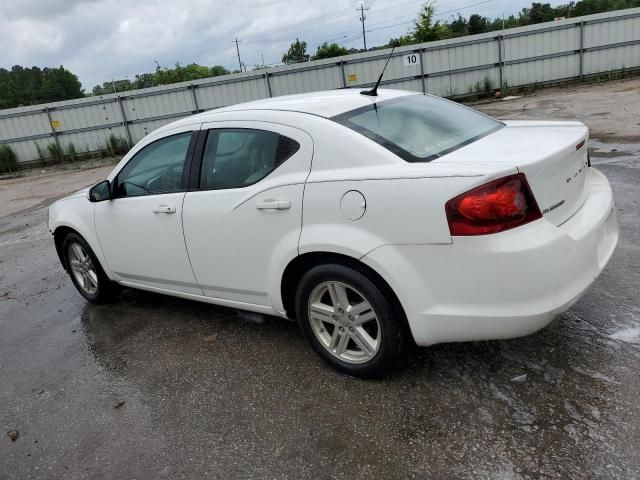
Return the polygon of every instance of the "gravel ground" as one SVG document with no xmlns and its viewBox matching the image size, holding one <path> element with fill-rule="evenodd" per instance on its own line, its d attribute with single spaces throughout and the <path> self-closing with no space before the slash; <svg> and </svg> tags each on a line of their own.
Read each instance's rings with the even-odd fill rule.
<svg viewBox="0 0 640 480">
<path fill-rule="evenodd" d="M 607 174 L 614 188 L 622 237 L 610 264 L 585 297 L 546 330 L 517 340 L 440 345 L 411 352 L 404 367 L 383 381 L 361 381 L 338 374 L 324 365 L 307 347 L 295 323 L 126 289 L 117 303 L 105 307 L 86 304 L 60 266 L 45 224 L 46 206 L 55 198 L 105 177 L 110 167 L 42 174 L 0 182 L 0 429 L 0 478 L 112 478 L 123 479 L 192 478 L 435 478 L 439 479 L 640 478 L 640 304 L 640 222 L 638 204 L 640 197 L 640 80 L 587 87 L 540 91 L 535 96 L 477 106 L 500 118 L 541 119 L 580 119 L 592 128 L 593 163 Z"/>
</svg>

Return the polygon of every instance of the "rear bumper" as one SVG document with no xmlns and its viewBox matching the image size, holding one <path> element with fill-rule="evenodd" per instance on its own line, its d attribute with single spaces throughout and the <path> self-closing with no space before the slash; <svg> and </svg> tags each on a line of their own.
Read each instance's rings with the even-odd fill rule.
<svg viewBox="0 0 640 480">
<path fill-rule="evenodd" d="M 585 188 L 589 189 L 584 204 L 572 217 L 560 226 L 555 226 L 544 218 L 525 226 L 497 234 L 478 237 L 456 237 L 451 245 L 389 245 L 378 248 L 361 259 L 386 278 L 403 304 L 415 341 L 419 345 L 428 345 L 436 343 L 511 338 L 530 334 L 544 327 L 581 297 L 607 264 L 618 242 L 618 227 L 611 188 L 604 174 L 590 168 Z"/>
</svg>

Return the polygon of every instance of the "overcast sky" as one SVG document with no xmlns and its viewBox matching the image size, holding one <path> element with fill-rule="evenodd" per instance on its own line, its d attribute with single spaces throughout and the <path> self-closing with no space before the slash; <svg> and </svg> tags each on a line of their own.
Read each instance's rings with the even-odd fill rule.
<svg viewBox="0 0 640 480">
<path fill-rule="evenodd" d="M 206 65 L 220 64 L 231 69 L 238 67 L 234 38 L 239 37 L 242 61 L 249 66 L 262 63 L 261 53 L 266 64 L 277 64 L 291 41 L 298 37 L 309 42 L 308 52 L 313 53 L 317 45 L 326 40 L 342 43 L 347 47 L 362 47 L 361 26 L 357 11 L 359 0 L 288 1 L 284 0 L 0 0 L 0 67 L 8 68 L 15 64 L 26 66 L 64 66 L 78 75 L 85 89 L 90 90 L 94 85 L 113 78 L 134 78 L 134 74 L 152 71 L 157 60 L 162 66 L 171 66 L 177 61 L 183 64 L 195 62 Z M 366 15 L 367 45 L 377 45 L 405 33 L 411 24 L 424 0 L 369 0 Z M 464 17 L 476 12 L 491 17 L 514 14 L 532 3 L 526 0 L 438 0 L 437 5 L 438 19 L 448 19 L 459 11 Z M 552 6 L 567 2 L 550 0 Z"/>
</svg>

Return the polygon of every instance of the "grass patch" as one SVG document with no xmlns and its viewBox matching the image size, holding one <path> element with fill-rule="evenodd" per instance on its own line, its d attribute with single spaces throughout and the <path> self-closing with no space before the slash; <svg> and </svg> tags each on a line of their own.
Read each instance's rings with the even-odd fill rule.
<svg viewBox="0 0 640 480">
<path fill-rule="evenodd" d="M 65 149 L 65 158 L 71 162 L 76 162 L 78 158 L 78 155 L 75 146 L 71 141 L 70 143 L 68 143 Z"/>
<path fill-rule="evenodd" d="M 0 146 L 0 172 L 5 173 L 5 172 L 12 173 L 19 169 L 16 152 L 8 145 L 4 144 Z"/>
</svg>

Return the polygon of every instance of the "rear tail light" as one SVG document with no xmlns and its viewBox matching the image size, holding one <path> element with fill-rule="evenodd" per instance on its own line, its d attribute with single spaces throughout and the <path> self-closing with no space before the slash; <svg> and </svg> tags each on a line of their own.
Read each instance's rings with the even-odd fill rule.
<svg viewBox="0 0 640 480">
<path fill-rule="evenodd" d="M 491 234 L 511 229 L 541 218 L 542 215 L 524 175 L 520 173 L 495 180 L 455 197 L 446 203 L 445 208 L 451 235 L 456 236 L 467 236 Z"/>
</svg>

